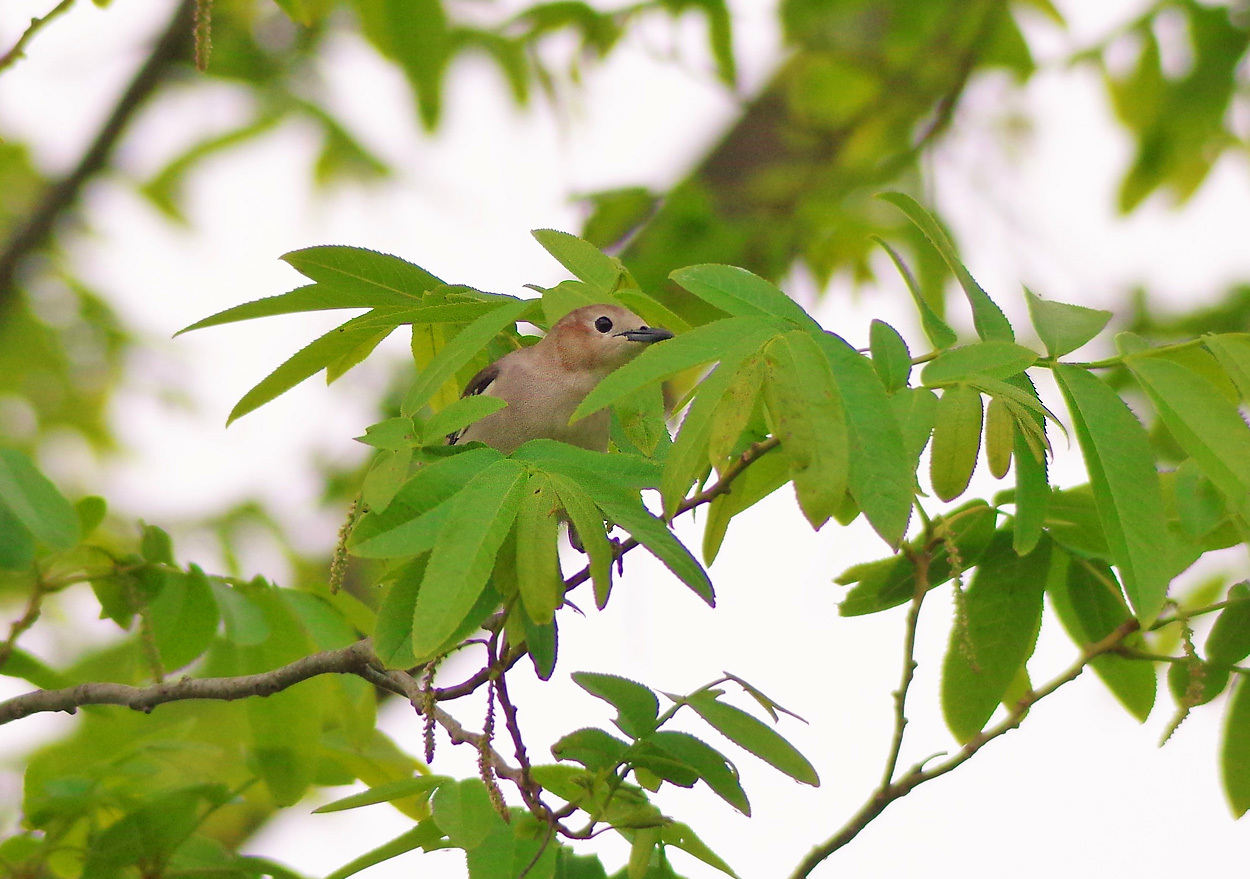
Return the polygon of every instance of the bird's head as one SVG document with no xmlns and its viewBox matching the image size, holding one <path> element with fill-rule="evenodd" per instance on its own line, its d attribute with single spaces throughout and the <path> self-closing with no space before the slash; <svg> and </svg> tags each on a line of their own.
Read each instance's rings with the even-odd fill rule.
<svg viewBox="0 0 1250 879">
<path fill-rule="evenodd" d="M 631 359 L 651 343 L 671 338 L 673 333 L 665 329 L 650 327 L 638 316 L 628 309 L 619 306 L 604 304 L 581 307 L 570 312 L 556 323 L 541 344 L 554 346 L 561 361 L 567 369 L 605 375 Z"/>
</svg>

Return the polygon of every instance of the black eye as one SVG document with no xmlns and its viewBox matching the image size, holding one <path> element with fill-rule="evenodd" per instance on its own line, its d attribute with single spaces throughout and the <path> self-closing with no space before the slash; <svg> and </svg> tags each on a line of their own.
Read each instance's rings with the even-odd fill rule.
<svg viewBox="0 0 1250 879">
<path fill-rule="evenodd" d="M 601 333 L 605 334 L 611 331 L 613 324 L 610 318 L 601 315 L 595 322 L 595 328 Z"/>
</svg>

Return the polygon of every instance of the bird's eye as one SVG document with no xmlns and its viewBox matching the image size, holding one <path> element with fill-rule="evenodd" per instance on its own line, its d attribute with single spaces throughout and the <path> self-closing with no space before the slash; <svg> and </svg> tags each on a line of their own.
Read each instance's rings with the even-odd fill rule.
<svg viewBox="0 0 1250 879">
<path fill-rule="evenodd" d="M 595 322 L 595 328 L 601 333 L 605 334 L 611 331 L 613 324 L 610 318 L 601 315 Z"/>
</svg>

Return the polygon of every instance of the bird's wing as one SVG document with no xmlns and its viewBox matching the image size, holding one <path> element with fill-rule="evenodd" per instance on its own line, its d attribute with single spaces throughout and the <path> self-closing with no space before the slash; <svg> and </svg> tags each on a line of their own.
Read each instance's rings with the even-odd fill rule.
<svg viewBox="0 0 1250 879">
<path fill-rule="evenodd" d="M 499 362 L 497 361 L 482 369 L 470 379 L 462 393 L 462 398 L 473 395 L 490 394 L 490 387 L 500 374 Z M 447 435 L 447 443 L 454 446 L 463 435 L 468 428 L 463 428 L 459 431 Z"/>
</svg>

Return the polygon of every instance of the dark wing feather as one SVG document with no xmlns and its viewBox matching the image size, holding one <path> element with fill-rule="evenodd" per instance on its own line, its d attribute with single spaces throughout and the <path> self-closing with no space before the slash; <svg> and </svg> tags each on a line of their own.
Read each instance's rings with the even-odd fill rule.
<svg viewBox="0 0 1250 879">
<path fill-rule="evenodd" d="M 500 371 L 498 360 L 482 369 L 469 380 L 462 393 L 461 398 L 485 393 L 498 376 Z M 452 445 L 456 444 L 467 428 L 447 436 L 447 444 Z"/>
</svg>

